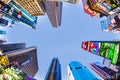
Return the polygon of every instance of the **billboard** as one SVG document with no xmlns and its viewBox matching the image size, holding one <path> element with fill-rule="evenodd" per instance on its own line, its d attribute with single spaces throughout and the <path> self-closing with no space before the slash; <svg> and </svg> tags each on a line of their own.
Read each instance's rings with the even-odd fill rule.
<svg viewBox="0 0 120 80">
<path fill-rule="evenodd" d="M 100 56 L 105 57 L 109 59 L 113 59 L 114 52 L 116 48 L 116 45 L 118 44 L 114 43 L 110 43 L 102 42 L 100 48 Z"/>
<path fill-rule="evenodd" d="M 105 57 L 109 59 L 113 59 L 114 52 L 116 49 L 116 45 L 118 44 L 113 43 L 109 43 L 107 47 L 107 49 Z"/>
<path fill-rule="evenodd" d="M 111 63 L 115 65 L 117 65 L 115 64 L 119 65 L 117 64 L 119 59 L 118 60 L 119 56 L 119 48 L 120 48 L 119 44 L 117 44 L 115 45 L 114 54 L 112 60 L 112 62 Z"/>
<path fill-rule="evenodd" d="M 82 43 L 82 47 L 83 49 L 88 51 L 92 53 L 106 58 L 110 60 L 111 60 L 111 64 L 116 65 L 120 65 L 119 49 L 120 48 L 119 43 L 110 42 L 106 42 L 92 41 L 87 41 L 89 42 L 84 42 Z"/>
<path fill-rule="evenodd" d="M 3 66 L 5 66 L 9 64 L 9 61 L 7 56 L 2 56 L 2 51 L 0 49 L 0 64 Z"/>
<path fill-rule="evenodd" d="M 89 45 L 89 52 L 99 55 L 100 51 L 100 43 L 98 42 L 90 42 Z"/>
<path fill-rule="evenodd" d="M 82 47 L 81 45 L 82 49 L 87 50 L 88 50 L 89 46 L 88 48 L 89 44 L 89 42 L 82 42 Z"/>
</svg>

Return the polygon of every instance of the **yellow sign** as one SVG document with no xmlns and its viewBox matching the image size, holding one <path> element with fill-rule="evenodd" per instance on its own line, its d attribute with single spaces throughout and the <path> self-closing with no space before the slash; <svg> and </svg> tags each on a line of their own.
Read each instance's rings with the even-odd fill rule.
<svg viewBox="0 0 120 80">
<path fill-rule="evenodd" d="M 3 66 L 5 66 L 9 64 L 9 61 L 7 56 L 0 56 L 0 64 Z M 0 51 L 0 55 L 2 55 L 2 51 Z"/>
</svg>

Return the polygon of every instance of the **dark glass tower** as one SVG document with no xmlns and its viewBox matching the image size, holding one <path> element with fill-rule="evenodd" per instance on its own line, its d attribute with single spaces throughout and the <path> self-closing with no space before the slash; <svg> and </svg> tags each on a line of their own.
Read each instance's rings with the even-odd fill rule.
<svg viewBox="0 0 120 80">
<path fill-rule="evenodd" d="M 53 59 L 49 67 L 48 71 L 44 80 L 61 80 L 61 66 L 59 62 L 58 58 L 53 58 Z"/>
</svg>

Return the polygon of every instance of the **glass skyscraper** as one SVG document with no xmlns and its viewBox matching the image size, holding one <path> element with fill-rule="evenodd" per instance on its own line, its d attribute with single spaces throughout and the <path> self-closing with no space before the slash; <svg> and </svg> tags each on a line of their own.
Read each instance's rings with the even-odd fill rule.
<svg viewBox="0 0 120 80">
<path fill-rule="evenodd" d="M 48 71 L 44 80 L 62 80 L 61 77 L 61 66 L 59 61 L 58 58 L 53 58 L 53 59 L 49 67 Z"/>
</svg>

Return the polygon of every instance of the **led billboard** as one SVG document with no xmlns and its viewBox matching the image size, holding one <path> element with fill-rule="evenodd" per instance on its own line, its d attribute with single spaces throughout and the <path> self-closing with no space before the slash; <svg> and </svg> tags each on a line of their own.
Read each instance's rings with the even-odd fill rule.
<svg viewBox="0 0 120 80">
<path fill-rule="evenodd" d="M 89 42 L 82 42 L 82 47 L 81 45 L 82 49 L 87 50 L 88 50 Z"/>
<path fill-rule="evenodd" d="M 112 60 L 112 62 L 111 63 L 115 65 L 118 63 L 119 52 L 119 48 L 120 48 L 119 44 L 116 44 L 114 48 L 114 54 Z"/>
<path fill-rule="evenodd" d="M 98 42 L 90 42 L 89 45 L 89 52 L 99 55 L 100 51 L 100 43 Z"/>
</svg>

